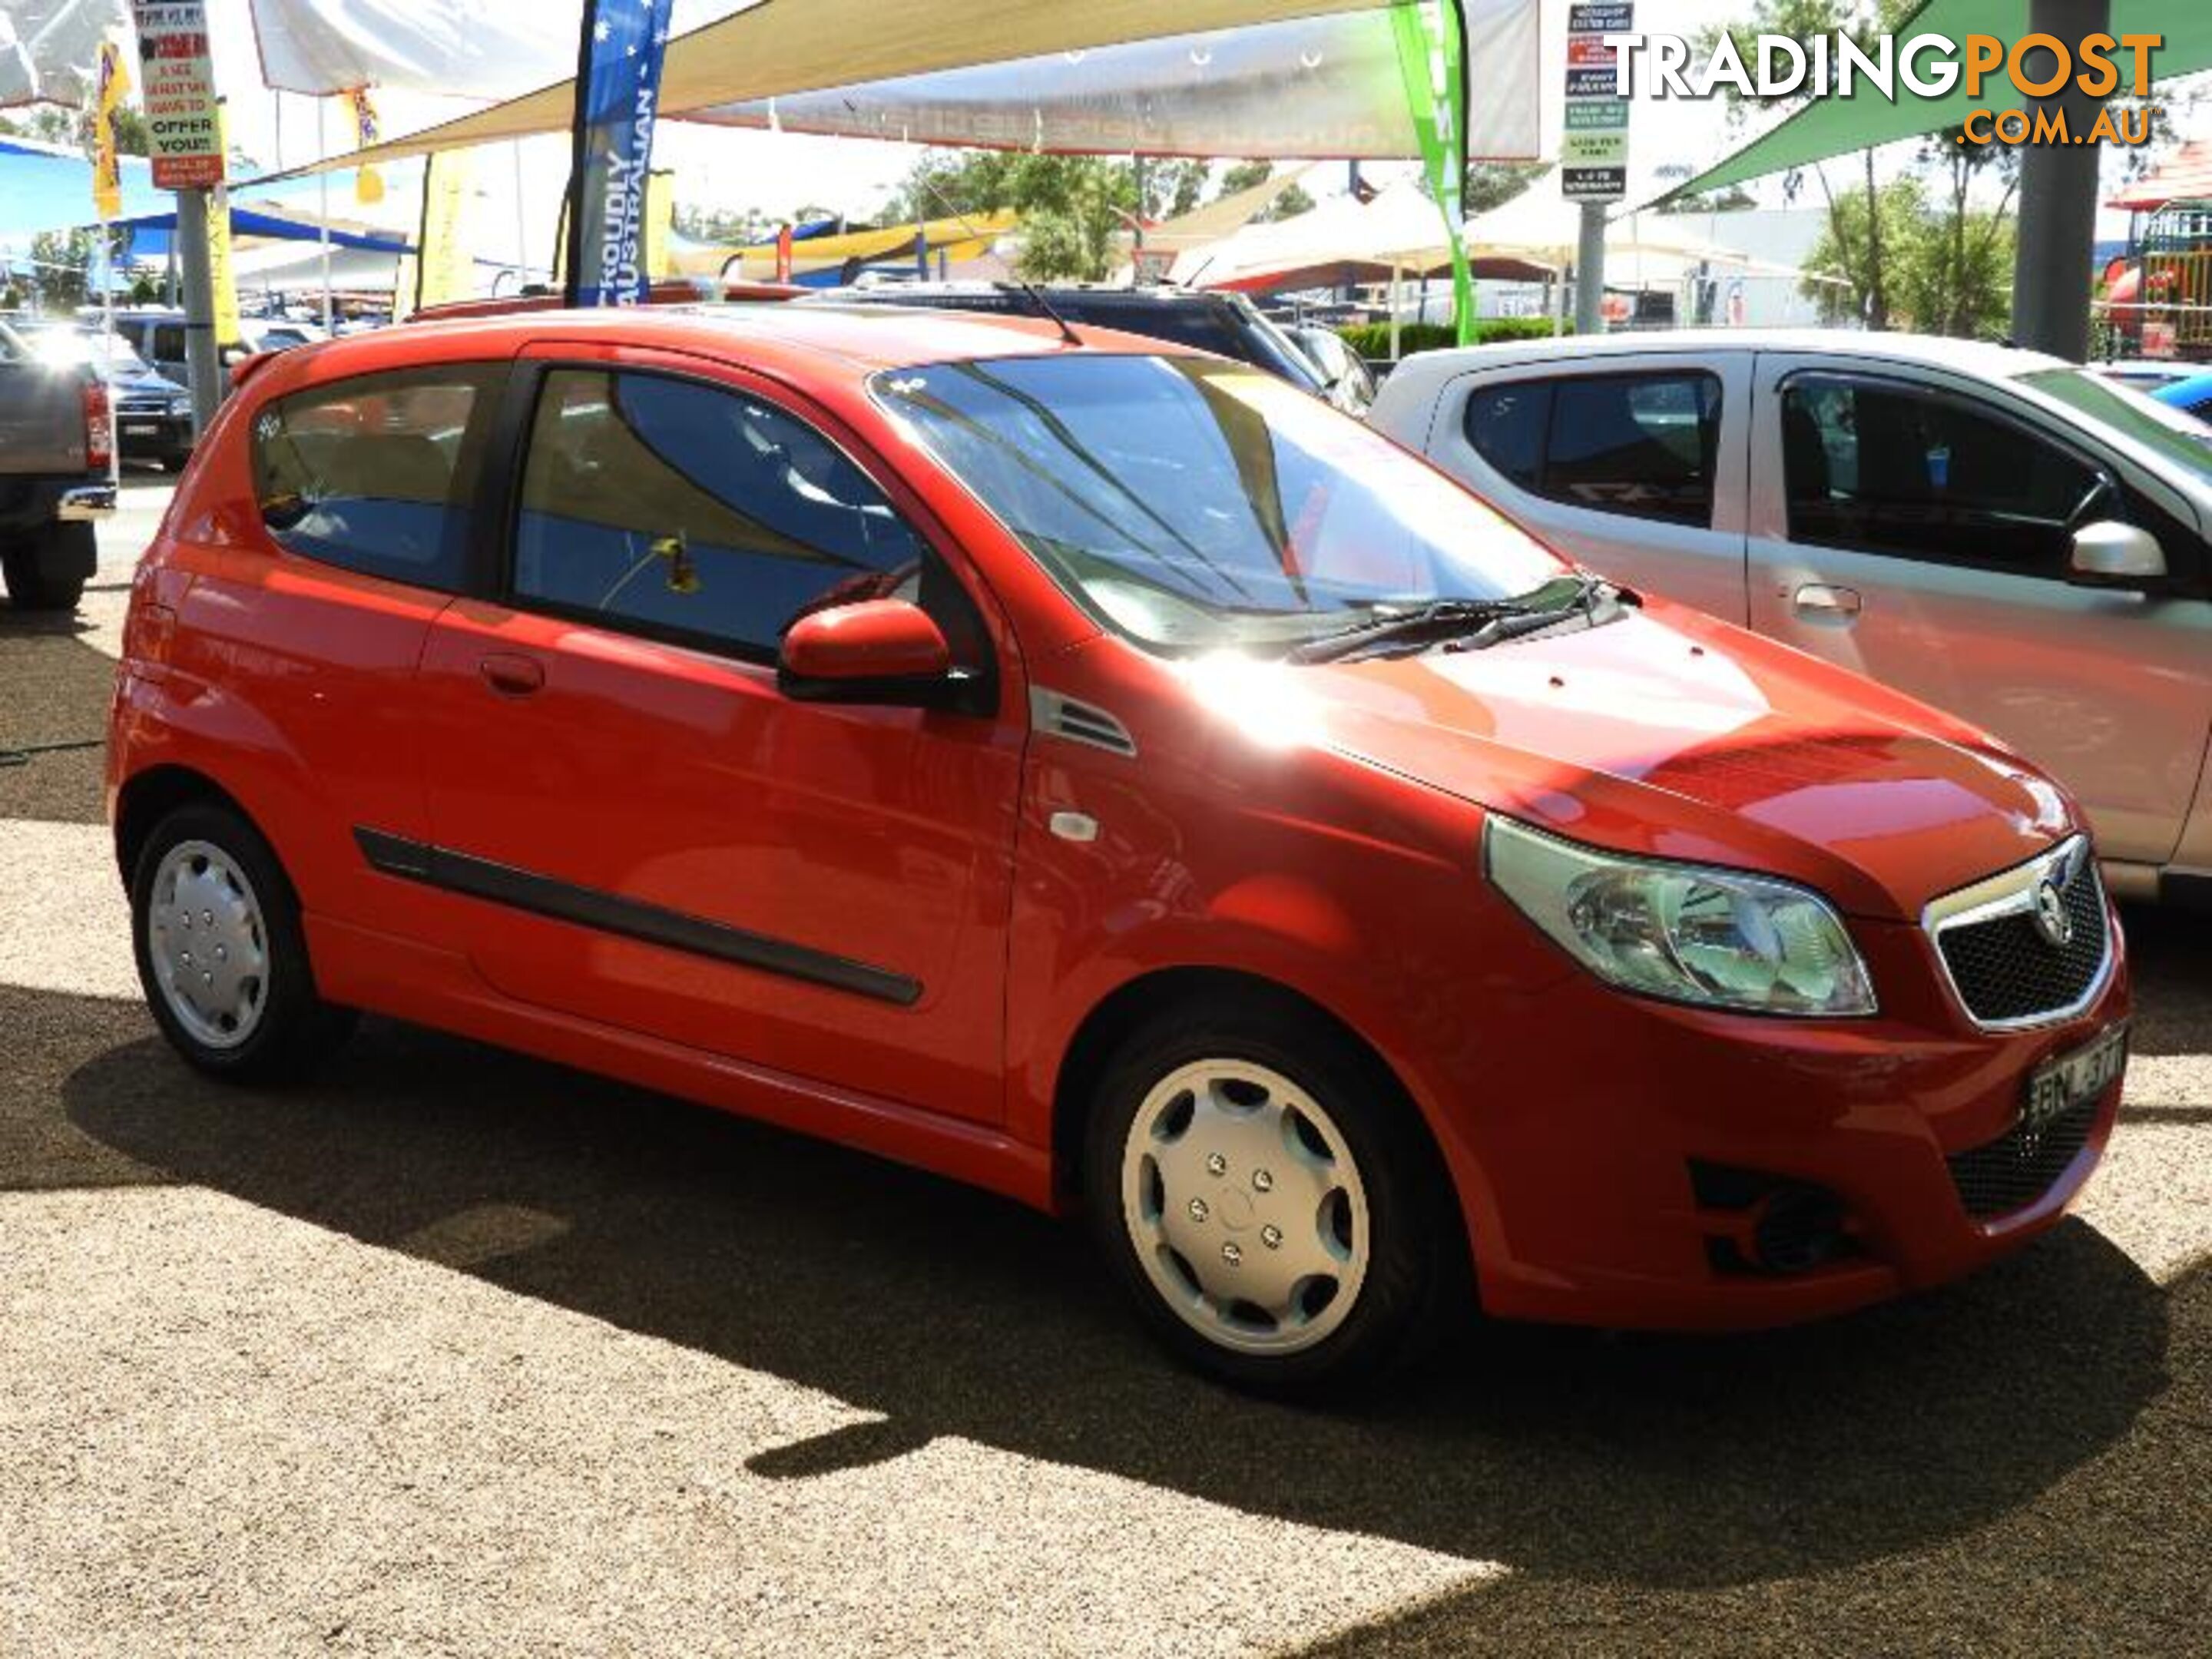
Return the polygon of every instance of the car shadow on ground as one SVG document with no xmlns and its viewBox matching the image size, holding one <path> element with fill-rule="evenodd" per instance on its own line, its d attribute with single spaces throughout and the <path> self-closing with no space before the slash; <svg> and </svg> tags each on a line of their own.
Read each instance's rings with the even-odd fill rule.
<svg viewBox="0 0 2212 1659">
<path fill-rule="evenodd" d="M 1663 1589 L 1747 1585 L 1851 1565 L 1959 1538 L 2038 1498 L 2118 1446 L 2167 1381 L 2170 1297 L 2092 1228 L 2070 1221 L 2032 1251 L 1964 1285 L 1819 1328 L 1747 1337 L 1683 1340 L 1470 1328 L 1426 1368 L 1362 1406 L 1319 1412 L 1249 1401 L 1173 1370 L 1124 1317 L 1075 1230 L 974 1191 L 831 1146 L 434 1033 L 370 1020 L 326 1079 L 295 1093 L 248 1093 L 206 1082 L 174 1060 L 134 1006 L 0 990 L 0 1025 L 24 1045 L 0 1096 L 0 1184 L 30 1188 L 191 1182 L 562 1306 L 825 1391 L 884 1420 L 753 1457 L 751 1474 L 799 1480 L 951 1436 L 1131 1478 L 1250 1511 L 1506 1564 L 1518 1577 Z"/>
</svg>

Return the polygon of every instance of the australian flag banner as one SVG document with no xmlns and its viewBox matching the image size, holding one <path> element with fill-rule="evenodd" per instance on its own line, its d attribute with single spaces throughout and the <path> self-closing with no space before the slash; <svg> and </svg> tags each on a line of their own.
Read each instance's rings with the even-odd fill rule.
<svg viewBox="0 0 2212 1659">
<path fill-rule="evenodd" d="M 670 0 L 586 0 L 577 80 L 568 232 L 567 303 L 586 307 L 643 303 L 649 286 L 643 251 L 647 187 Z"/>
</svg>

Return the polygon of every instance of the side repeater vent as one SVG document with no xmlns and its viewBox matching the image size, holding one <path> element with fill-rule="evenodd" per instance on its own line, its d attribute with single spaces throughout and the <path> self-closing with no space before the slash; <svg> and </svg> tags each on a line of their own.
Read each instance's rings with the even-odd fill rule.
<svg viewBox="0 0 2212 1659">
<path fill-rule="evenodd" d="M 1137 754 L 1136 743 L 1123 724 L 1109 712 L 1040 687 L 1033 687 L 1030 695 L 1031 722 L 1036 731 L 1104 750 L 1129 758 Z"/>
</svg>

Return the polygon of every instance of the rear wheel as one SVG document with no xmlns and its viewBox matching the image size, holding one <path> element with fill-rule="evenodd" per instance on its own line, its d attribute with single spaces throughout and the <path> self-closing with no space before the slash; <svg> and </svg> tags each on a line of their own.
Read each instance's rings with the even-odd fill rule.
<svg viewBox="0 0 2212 1659">
<path fill-rule="evenodd" d="M 1195 1367 L 1237 1385 L 1292 1395 L 1330 1392 L 1410 1360 L 1466 1312 L 1456 1212 L 1435 1153 L 1395 1080 L 1355 1046 L 1291 1010 L 1261 1000 L 1252 1005 L 1182 1012 L 1138 1032 L 1108 1066 L 1095 1104 L 1085 1167 L 1087 1208 L 1100 1244 L 1157 1336 Z"/>
<path fill-rule="evenodd" d="M 87 580 L 82 569 L 92 562 L 93 531 L 89 524 L 70 523 L 53 525 L 33 538 L 9 544 L 0 550 L 0 576 L 16 610 L 29 611 L 71 611 L 77 605 Z"/>
<path fill-rule="evenodd" d="M 323 1002 L 316 994 L 295 898 L 272 852 L 252 826 L 234 811 L 212 802 L 179 807 L 154 827 L 139 852 L 131 888 L 138 969 L 150 1010 L 170 1042 L 189 1062 L 212 1074 L 249 1083 L 283 1081 L 302 1076 L 344 1041 L 354 1016 Z"/>
</svg>

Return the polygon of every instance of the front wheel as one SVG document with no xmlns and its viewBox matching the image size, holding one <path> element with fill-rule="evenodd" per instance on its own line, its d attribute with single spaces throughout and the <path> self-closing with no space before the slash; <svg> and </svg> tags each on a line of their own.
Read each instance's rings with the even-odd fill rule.
<svg viewBox="0 0 2212 1659">
<path fill-rule="evenodd" d="M 1457 1216 L 1435 1152 L 1401 1091 L 1378 1064 L 1310 1018 L 1266 1005 L 1180 1014 L 1138 1033 L 1108 1066 L 1096 1101 L 1085 1169 L 1087 1209 L 1102 1247 L 1157 1336 L 1194 1367 L 1238 1386 L 1285 1394 L 1326 1394 L 1411 1359 L 1470 1308 L 1453 1265 L 1462 1260 Z"/>
<path fill-rule="evenodd" d="M 354 1016 L 323 1002 L 316 993 L 296 900 L 273 852 L 251 824 L 228 806 L 206 802 L 180 807 L 157 823 L 139 851 L 131 886 L 137 967 L 150 1010 L 171 1044 L 192 1065 L 211 1074 L 241 1082 L 281 1082 L 301 1077 L 344 1041 Z"/>
</svg>

